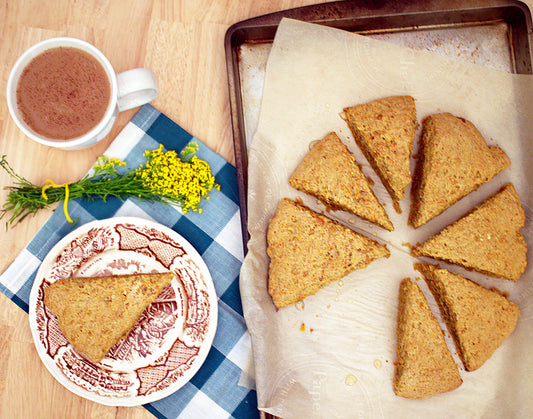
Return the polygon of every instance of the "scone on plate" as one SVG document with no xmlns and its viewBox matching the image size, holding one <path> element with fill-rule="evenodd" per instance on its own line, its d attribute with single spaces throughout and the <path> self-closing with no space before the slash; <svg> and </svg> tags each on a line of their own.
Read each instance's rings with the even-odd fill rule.
<svg viewBox="0 0 533 419">
<path fill-rule="evenodd" d="M 44 290 L 44 305 L 54 313 L 57 318 L 60 329 L 66 338 L 78 352 L 83 354 L 94 363 L 101 361 L 109 351 L 120 339 L 125 338 L 138 321 L 141 315 L 171 281 L 174 277 L 174 273 L 170 272 L 159 273 L 107 276 L 87 278 L 83 277 L 63 279 L 54 282 Z"/>
<path fill-rule="evenodd" d="M 384 209 L 374 194 L 367 179 L 361 170 L 355 158 L 335 133 L 331 132 L 313 146 L 303 159 L 289 178 L 289 184 L 293 187 L 317 198 L 332 208 L 349 212 L 391 231 L 393 230 L 393 226 Z"/>
<path fill-rule="evenodd" d="M 429 115 L 424 119 L 420 143 L 419 156 L 415 170 L 411 192 L 413 200 L 409 218 L 409 222 L 414 228 L 418 228 L 438 215 L 455 203 L 491 179 L 502 170 L 510 165 L 510 160 L 503 150 L 496 146 L 488 146 L 482 135 L 471 122 L 448 113 Z"/>
<path fill-rule="evenodd" d="M 524 226 L 525 216 L 518 194 L 512 183 L 507 183 L 499 191 L 464 216 L 431 237 L 412 251 L 414 256 L 425 256 L 455 264 L 489 275 L 516 281 L 526 269 L 527 261 L 527 245 L 520 229 Z"/>
<path fill-rule="evenodd" d="M 420 399 L 456 389 L 463 383 L 458 369 L 446 344 L 443 333 L 436 318 L 432 313 L 425 297 L 417 284 L 406 278 L 400 283 L 398 316 L 397 321 L 397 356 L 393 388 L 396 395 L 410 399 Z"/>
<path fill-rule="evenodd" d="M 410 160 L 417 123 L 415 101 L 411 96 L 391 96 L 355 106 L 345 108 L 343 116 L 352 132 L 356 142 L 391 196 L 393 201 L 397 202 L 403 199 L 407 187 L 411 181 Z"/>
<path fill-rule="evenodd" d="M 284 197 L 280 202 L 276 211 L 268 227 L 267 238 L 267 253 L 270 258 L 268 274 L 268 290 L 277 308 L 288 306 L 311 295 L 332 282 L 340 279 L 355 270 L 364 268 L 377 258 L 391 255 L 386 247 L 321 214 L 315 212 L 301 204 Z"/>
<path fill-rule="evenodd" d="M 514 330 L 520 314 L 518 306 L 509 300 L 496 290 L 490 290 L 460 275 L 452 273 L 447 270 L 426 263 L 419 265 L 419 269 L 423 274 L 428 285 L 438 303 L 443 318 L 457 346 L 459 355 L 467 371 L 474 371 L 483 365 L 501 345 Z"/>
</svg>

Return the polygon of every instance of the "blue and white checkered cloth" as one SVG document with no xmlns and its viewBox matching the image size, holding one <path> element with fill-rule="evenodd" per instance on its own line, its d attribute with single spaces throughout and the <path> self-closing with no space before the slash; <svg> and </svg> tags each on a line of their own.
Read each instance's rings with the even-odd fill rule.
<svg viewBox="0 0 533 419">
<path fill-rule="evenodd" d="M 164 115 L 150 105 L 144 105 L 116 138 L 104 154 L 109 157 L 115 157 L 127 163 L 128 169 L 134 169 L 144 162 L 143 151 L 157 149 L 161 143 L 166 150 L 175 150 L 179 153 L 189 142 L 194 141 L 200 145 L 196 155 L 209 163 L 217 183 L 221 186 L 220 191 L 211 190 L 209 200 L 202 201 L 203 214 L 190 211 L 184 215 L 181 210 L 161 203 L 148 203 L 129 198 L 123 202 L 117 199 L 109 199 L 105 202 L 80 199 L 68 202 L 68 211 L 73 220 L 78 219 L 76 226 L 67 222 L 61 204 L 57 209 L 16 259 L 0 277 L 0 290 L 27 313 L 30 291 L 37 271 L 44 257 L 59 240 L 74 229 L 90 221 L 118 216 L 134 216 L 156 221 L 173 229 L 188 240 L 202 256 L 211 273 L 218 298 L 218 327 L 211 350 L 204 364 L 189 382 L 173 394 L 161 400 L 145 405 L 148 410 L 158 418 L 191 417 L 227 418 L 249 418 L 258 417 L 256 391 L 238 385 L 241 374 L 246 365 L 250 342 L 243 315 L 239 287 L 239 273 L 243 258 L 243 249 L 237 186 L 235 168 Z"/>
</svg>

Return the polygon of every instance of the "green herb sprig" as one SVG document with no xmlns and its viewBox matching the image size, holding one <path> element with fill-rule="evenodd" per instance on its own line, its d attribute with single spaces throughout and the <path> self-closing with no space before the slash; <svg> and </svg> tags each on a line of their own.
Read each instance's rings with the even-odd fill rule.
<svg viewBox="0 0 533 419">
<path fill-rule="evenodd" d="M 99 158 L 90 173 L 80 180 L 59 185 L 50 180 L 40 185 L 36 185 L 16 173 L 9 164 L 4 154 L 0 161 L 0 165 L 14 180 L 13 185 L 6 187 L 8 194 L 6 202 L 2 206 L 0 219 L 11 212 L 7 225 L 19 223 L 29 215 L 33 215 L 59 201 L 64 201 L 64 212 L 68 221 L 72 222 L 68 213 L 67 204 L 70 199 L 84 198 L 89 200 L 100 199 L 105 202 L 110 196 L 123 200 L 131 197 L 150 202 L 159 201 L 181 207 L 184 213 L 190 210 L 203 212 L 199 206 L 202 198 L 209 199 L 208 193 L 213 188 L 220 188 L 211 172 L 209 165 L 195 155 L 199 144 L 192 142 L 181 153 L 181 159 L 174 150 L 164 152 L 162 145 L 156 150 L 145 151 L 147 162 L 135 170 L 120 174 L 120 168 L 126 164 L 118 159 L 103 156 Z"/>
</svg>

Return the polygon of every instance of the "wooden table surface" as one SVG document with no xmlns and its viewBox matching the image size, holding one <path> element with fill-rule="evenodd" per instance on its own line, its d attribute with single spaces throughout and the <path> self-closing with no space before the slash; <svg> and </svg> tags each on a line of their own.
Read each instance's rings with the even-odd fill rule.
<svg viewBox="0 0 533 419">
<path fill-rule="evenodd" d="M 232 23 L 275 11 L 321 2 L 318 0 L 180 0 L 49 0 L 42 2 L 24 0 L 0 1 L 0 82 L 0 156 L 5 154 L 15 171 L 37 185 L 50 178 L 59 183 L 76 180 L 85 174 L 137 110 L 132 110 L 121 113 L 110 135 L 97 146 L 77 151 L 61 151 L 36 144 L 23 135 L 9 116 L 5 95 L 5 90 L 10 69 L 20 54 L 32 45 L 44 39 L 60 36 L 78 37 L 95 45 L 107 56 L 117 72 L 139 67 L 147 67 L 153 70 L 159 81 L 159 93 L 152 105 L 234 164 L 232 132 L 223 35 Z M 112 418 L 148 418 L 153 416 L 143 408 L 108 407 L 78 397 L 59 384 L 42 364 L 34 346 L 26 313 L 0 292 L 0 418 Z M 5 232 L 2 222 L 0 262 L 0 273 L 5 270 L 51 214 L 46 210 Z M 5 201 L 6 193 L 3 188 L 13 182 L 2 170 L 0 174 L 0 205 Z M 525 0 L 531 9 L 533 0 Z"/>
<path fill-rule="evenodd" d="M 107 56 L 117 72 L 139 67 L 151 68 L 159 80 L 159 94 L 151 104 L 234 164 L 232 132 L 224 46 L 224 33 L 233 23 L 271 12 L 319 2 L 319 0 L 92 0 L 85 1 L 51 0 L 44 2 L 16 0 L 0 2 L 0 18 L 2 22 L 0 33 L 0 156 L 5 154 L 15 171 L 37 185 L 50 178 L 59 183 L 76 180 L 89 170 L 97 158 L 135 113 L 136 109 L 121 113 L 110 135 L 101 144 L 79 151 L 61 151 L 33 143 L 19 130 L 9 115 L 5 95 L 6 85 L 10 70 L 18 57 L 30 46 L 44 39 L 60 36 L 70 36 L 83 39 L 93 44 Z M 85 400 L 67 390 L 53 378 L 41 362 L 33 343 L 26 313 L 0 292 L 0 418 L 93 418 L 148 418 L 153 416 L 144 408 L 109 407 Z M 4 271 L 51 214 L 46 210 L 5 232 L 2 220 L 0 272 Z M 2 188 L 13 183 L 3 170 L 0 174 L 0 205 L 5 201 L 6 193 Z"/>
</svg>

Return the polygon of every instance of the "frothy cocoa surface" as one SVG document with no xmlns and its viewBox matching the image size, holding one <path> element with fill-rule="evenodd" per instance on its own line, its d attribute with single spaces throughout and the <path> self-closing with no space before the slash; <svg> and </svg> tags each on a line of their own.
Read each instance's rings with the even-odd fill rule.
<svg viewBox="0 0 533 419">
<path fill-rule="evenodd" d="M 23 119 L 33 130 L 42 135 L 54 139 L 71 139 L 85 134 L 98 124 L 104 115 L 110 99 L 110 83 L 105 71 L 101 64 L 89 54 L 79 49 L 70 47 L 58 47 L 46 51 L 34 58 L 22 72 L 17 87 L 17 104 Z"/>
</svg>

